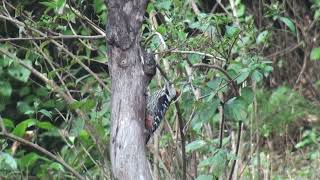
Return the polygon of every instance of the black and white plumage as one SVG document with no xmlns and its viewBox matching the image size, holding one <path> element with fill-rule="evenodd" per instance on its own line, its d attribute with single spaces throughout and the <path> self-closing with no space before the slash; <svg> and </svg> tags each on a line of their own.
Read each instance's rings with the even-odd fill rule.
<svg viewBox="0 0 320 180">
<path fill-rule="evenodd" d="M 172 101 L 176 99 L 179 95 L 180 94 L 175 88 L 172 84 L 167 83 L 162 89 L 155 92 L 150 96 L 147 97 L 147 105 L 146 114 L 145 125 L 148 132 L 146 140 L 147 143 L 151 136 L 156 130 L 160 125 L 161 122 L 165 115 L 165 114 L 169 107 Z"/>
</svg>

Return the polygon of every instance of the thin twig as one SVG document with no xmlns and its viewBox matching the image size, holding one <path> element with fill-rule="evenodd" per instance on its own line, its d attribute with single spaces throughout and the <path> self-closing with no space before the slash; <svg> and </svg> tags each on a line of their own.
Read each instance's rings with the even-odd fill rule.
<svg viewBox="0 0 320 180">
<path fill-rule="evenodd" d="M 87 17 L 84 15 L 78 10 L 72 7 L 69 2 L 70 2 L 69 0 L 67 5 L 66 3 L 66 7 L 68 8 L 77 16 L 88 23 L 96 32 L 104 36 L 106 36 L 106 34 L 104 30 L 100 28 L 100 27 L 93 22 Z"/>
<path fill-rule="evenodd" d="M 277 56 L 280 55 L 291 52 L 292 51 L 296 49 L 297 48 L 298 48 L 303 45 L 304 41 L 303 43 L 302 41 L 294 45 L 284 49 L 280 51 L 278 51 L 272 54 L 265 56 L 268 58 L 272 58 Z"/>
<path fill-rule="evenodd" d="M 83 180 L 87 179 L 86 178 L 80 175 L 77 171 L 67 164 L 64 160 L 59 158 L 50 152 L 38 145 L 28 141 L 22 138 L 16 136 L 12 134 L 4 132 L 1 132 L 0 135 L 0 137 L 2 137 L 10 139 L 14 141 L 16 141 L 20 143 L 28 146 L 44 154 L 54 160 L 58 162 L 62 165 L 79 179 Z"/>
<path fill-rule="evenodd" d="M 239 121 L 239 126 L 237 138 L 236 150 L 235 154 L 237 158 L 238 155 L 240 146 L 241 134 L 242 130 L 241 132 L 242 126 L 242 121 Z M 233 162 L 229 176 L 229 180 L 232 180 L 233 174 L 237 160 L 236 162 L 236 158 Z"/>
<path fill-rule="evenodd" d="M 78 35 L 60 35 L 58 36 L 52 36 L 34 37 L 28 37 L 10 38 L 6 38 L 0 39 L 0 42 L 14 41 L 18 41 L 35 40 L 54 40 L 52 39 L 56 40 L 59 39 L 63 40 L 68 39 L 103 39 L 106 37 L 103 35 L 94 35 L 90 36 Z"/>
<path fill-rule="evenodd" d="M 3 118 L 2 118 L 0 114 L 0 120 L 1 132 L 6 133 L 7 132 L 5 127 Z"/>
<path fill-rule="evenodd" d="M 198 7 L 197 6 L 195 1 L 193 0 L 191 0 L 189 1 L 193 11 L 197 16 L 201 13 Z"/>
<path fill-rule="evenodd" d="M 159 52 L 158 54 L 174 53 L 187 54 L 195 54 L 203 56 L 206 56 L 211 58 L 215 60 L 224 61 L 225 63 L 226 59 L 212 55 L 210 54 L 197 51 L 191 51 L 175 50 L 167 50 L 165 51 Z"/>
<path fill-rule="evenodd" d="M 234 81 L 230 75 L 222 68 L 218 66 L 209 64 L 205 64 L 199 63 L 201 64 L 194 64 L 193 67 L 203 67 L 215 69 L 219 71 L 225 75 L 232 84 L 234 91 L 234 92 L 237 97 L 240 96 L 239 90 L 238 89 Z M 239 121 L 238 133 L 238 137 L 236 145 L 236 150 L 235 155 L 238 156 L 240 144 L 241 135 L 242 131 L 242 121 Z M 229 178 L 229 180 L 232 178 L 235 166 L 237 160 L 235 159 L 233 162 L 230 173 Z"/>
<path fill-rule="evenodd" d="M 61 89 L 55 82 L 49 79 L 41 73 L 35 69 L 31 66 L 20 59 L 11 55 L 11 54 L 7 52 L 2 49 L 0 49 L 0 53 L 1 52 L 6 55 L 15 60 L 20 64 L 25 67 L 25 68 L 29 70 L 44 82 L 51 87 L 53 91 L 57 93 L 69 104 L 73 103 L 75 100 L 71 98 L 64 92 Z"/>
<path fill-rule="evenodd" d="M 197 63 L 199 64 L 193 64 L 192 67 L 198 68 L 203 67 L 215 69 L 217 70 L 227 77 L 227 78 L 231 83 L 233 87 L 234 91 L 237 97 L 238 95 L 239 97 L 239 94 L 237 86 L 233 79 L 224 69 L 220 67 L 215 65 L 209 64 Z"/>
<path fill-rule="evenodd" d="M 43 81 L 43 82 L 51 87 L 53 92 L 55 92 L 61 96 L 62 98 L 68 105 L 73 103 L 74 101 L 75 103 L 75 99 L 73 99 L 66 94 L 54 81 L 49 79 L 41 73 L 35 69 L 31 66 L 20 59 L 11 55 L 11 54 L 7 52 L 2 49 L 0 49 L 0 53 L 1 52 L 7 55 L 29 70 L 36 76 Z M 100 147 L 101 144 L 102 146 L 101 139 L 97 134 L 93 127 L 88 123 L 86 123 L 85 126 L 86 130 L 88 130 L 88 131 L 97 145 L 100 152 L 102 152 L 102 151 Z M 76 109 L 75 111 L 79 117 L 81 117 L 83 120 L 88 119 L 88 116 L 83 112 L 79 109 Z"/>
<path fill-rule="evenodd" d="M 70 99 L 74 99 L 73 98 L 68 88 L 60 75 L 57 71 L 53 64 L 53 63 L 52 59 L 48 56 L 47 55 L 37 44 L 38 43 L 33 42 L 34 46 L 37 48 L 40 53 L 50 66 L 57 76 L 61 83 L 64 87 L 66 89 L 66 93 L 69 97 Z"/>
<path fill-rule="evenodd" d="M 62 50 L 69 56 L 72 58 L 89 73 L 98 81 L 100 85 L 101 85 L 110 92 L 110 90 L 100 78 L 87 66 L 76 56 L 71 52 L 62 44 L 61 44 L 53 39 L 49 40 Z M 44 33 L 38 30 L 28 26 L 22 22 L 21 22 L 16 19 L 10 18 L 12 17 L 8 17 L 1 15 L 0 14 L 0 19 L 4 19 L 10 21 L 15 24 L 18 28 L 27 28 L 39 34 L 44 37 L 46 37 L 48 36 Z"/>
<path fill-rule="evenodd" d="M 182 168 L 183 171 L 182 178 L 184 180 L 186 179 L 186 159 L 185 144 L 185 140 L 184 131 L 183 133 L 184 126 L 183 122 L 182 115 L 179 104 L 178 102 L 175 102 L 175 106 L 177 111 L 177 118 L 178 118 L 180 133 L 181 141 L 182 161 L 183 170 Z"/>
<path fill-rule="evenodd" d="M 221 114 L 220 130 L 219 141 L 219 148 L 222 148 L 224 135 L 224 125 L 225 121 L 224 110 L 224 102 L 222 102 L 221 107 L 220 105 L 219 111 Z"/>
<path fill-rule="evenodd" d="M 162 68 L 157 64 L 156 63 L 156 68 L 159 70 L 160 74 L 164 77 L 166 81 L 170 84 L 172 83 Z"/>
</svg>

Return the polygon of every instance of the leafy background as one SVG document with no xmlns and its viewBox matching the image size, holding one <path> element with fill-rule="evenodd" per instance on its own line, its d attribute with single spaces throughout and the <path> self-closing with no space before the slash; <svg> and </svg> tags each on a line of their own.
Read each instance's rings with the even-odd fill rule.
<svg viewBox="0 0 320 180">
<path fill-rule="evenodd" d="M 319 131 L 320 59 L 319 34 L 320 0 L 296 1 L 276 1 L 261 0 L 257 1 L 233 0 L 216 1 L 202 0 L 195 1 L 160 0 L 149 3 L 141 33 L 141 44 L 147 49 L 156 53 L 156 58 L 169 77 L 182 92 L 179 102 L 183 118 L 186 149 L 187 178 L 203 180 L 216 178 L 227 179 L 233 160 L 237 159 L 236 174 L 243 179 L 314 179 L 319 178 L 320 159 L 319 146 L 320 135 Z M 6 38 L 21 38 L 66 35 L 73 36 L 77 35 L 86 36 L 104 35 L 107 13 L 103 0 L 56 0 L 38 1 L 34 0 L 10 1 L 3 0 L 0 9 L 0 114 L 7 132 L 39 145 L 63 160 L 82 175 L 94 179 L 100 178 L 111 179 L 108 149 L 110 129 L 110 81 L 107 68 L 106 44 L 104 38 L 72 39 L 54 39 L 5 41 Z M 72 178 L 72 174 L 60 163 L 30 147 L 1 136 L 0 169 L 0 176 L 6 178 L 35 178 L 44 179 L 48 177 L 61 179 Z M 181 138 L 177 121 L 177 110 L 172 106 L 167 113 L 164 123 L 156 133 L 154 140 L 147 146 L 155 177 L 161 179 L 180 179 L 183 173 Z M 202 67 L 195 67 L 199 64 L 214 64 L 224 69 L 239 87 L 240 96 L 234 96 L 227 76 L 219 71 Z M 239 122 L 243 122 L 241 145 L 238 157 L 235 153 L 236 134 Z M 150 84 L 151 91 L 157 90 L 164 80 L 157 76 Z M 225 103 L 223 113 L 225 120 L 222 132 L 224 136 L 220 141 L 221 102 Z M 58 91 L 51 83 L 51 79 L 58 86 Z M 44 78 L 36 74 L 32 70 L 39 72 Z"/>
</svg>

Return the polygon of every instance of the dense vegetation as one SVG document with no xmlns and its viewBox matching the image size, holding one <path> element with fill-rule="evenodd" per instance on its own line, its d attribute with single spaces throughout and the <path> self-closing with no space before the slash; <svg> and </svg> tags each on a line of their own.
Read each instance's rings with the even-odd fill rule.
<svg viewBox="0 0 320 180">
<path fill-rule="evenodd" d="M 164 121 L 152 140 L 147 146 L 148 155 L 154 179 L 181 179 L 185 176 L 189 179 L 240 179 L 316 179 L 320 177 L 320 154 L 319 150 L 320 134 L 319 118 L 320 84 L 320 57 L 319 34 L 320 0 L 291 1 L 261 0 L 252 1 L 230 0 L 215 1 L 207 0 L 154 0 L 149 3 L 141 32 L 141 45 L 149 51 L 155 53 L 155 57 L 167 76 L 182 93 L 176 104 L 171 105 Z M 107 9 L 103 0 L 41 0 L 2 0 L 0 8 L 0 117 L 1 122 L 0 145 L 0 177 L 11 179 L 23 178 L 54 179 L 82 178 L 99 179 L 111 179 L 109 150 L 110 132 L 110 80 L 107 63 L 108 63 L 105 28 L 107 19 Z M 163 85 L 165 78 L 158 74 L 149 85 L 150 91 L 154 91 Z"/>
</svg>

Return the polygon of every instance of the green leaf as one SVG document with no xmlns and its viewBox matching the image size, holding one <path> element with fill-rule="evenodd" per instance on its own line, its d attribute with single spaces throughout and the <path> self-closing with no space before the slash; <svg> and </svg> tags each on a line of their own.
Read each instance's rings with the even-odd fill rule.
<svg viewBox="0 0 320 180">
<path fill-rule="evenodd" d="M 246 119 L 247 115 L 246 109 L 247 109 L 246 103 L 243 99 L 239 98 L 233 98 L 226 102 L 225 107 L 225 112 L 224 112 L 227 119 L 231 119 L 237 121 L 242 121 Z"/>
<path fill-rule="evenodd" d="M 7 129 L 11 129 L 15 127 L 13 121 L 11 119 L 3 118 L 4 125 Z"/>
<path fill-rule="evenodd" d="M 56 8 L 56 3 L 52 2 L 39 2 L 39 3 L 44 5 L 48 7 L 49 8 L 53 9 Z"/>
<path fill-rule="evenodd" d="M 38 111 L 43 114 L 45 116 L 51 119 L 52 119 L 52 115 L 51 114 L 52 112 L 45 109 L 42 109 Z"/>
<path fill-rule="evenodd" d="M 56 0 L 57 8 L 56 7 L 56 12 L 59 14 L 63 14 L 63 10 L 66 4 L 66 0 Z"/>
<path fill-rule="evenodd" d="M 54 162 L 50 164 L 49 169 L 52 169 L 58 171 L 64 172 L 64 169 L 62 165 L 56 162 Z"/>
<path fill-rule="evenodd" d="M 252 103 L 253 102 L 254 94 L 251 88 L 247 87 L 243 88 L 241 90 L 241 96 L 243 99 L 247 104 L 248 105 Z"/>
<path fill-rule="evenodd" d="M 246 80 L 250 74 L 250 72 L 248 68 L 244 68 L 243 70 L 242 68 L 240 74 L 236 79 L 237 84 L 239 84 Z"/>
<path fill-rule="evenodd" d="M 48 92 L 47 88 L 43 87 L 41 87 L 36 90 L 36 95 L 42 97 L 47 97 L 49 92 Z"/>
<path fill-rule="evenodd" d="M 244 15 L 245 13 L 245 6 L 246 5 L 240 4 L 238 8 L 236 13 L 237 17 L 240 17 Z"/>
<path fill-rule="evenodd" d="M 0 81 L 0 96 L 9 97 L 10 97 L 12 93 L 12 89 L 11 84 L 7 81 Z"/>
<path fill-rule="evenodd" d="M 257 70 L 256 70 L 252 73 L 251 77 L 253 81 L 260 82 L 263 78 L 263 74 L 262 74 Z"/>
<path fill-rule="evenodd" d="M 219 86 L 223 85 L 222 84 L 222 80 L 224 80 L 220 77 L 216 77 L 218 78 L 215 78 L 212 80 L 208 82 L 207 83 L 208 88 L 209 87 L 213 90 L 215 90 L 219 88 Z"/>
<path fill-rule="evenodd" d="M 154 3 L 148 3 L 147 10 L 146 9 L 147 13 L 150 13 L 155 10 Z"/>
<path fill-rule="evenodd" d="M 29 153 L 21 157 L 21 159 L 19 161 L 19 166 L 23 167 L 24 168 L 32 167 L 36 162 L 39 158 L 39 155 L 33 152 L 32 152 L 30 153 Z"/>
<path fill-rule="evenodd" d="M 10 154 L 2 152 L 0 152 L 0 175 L 2 175 L 2 171 L 7 172 L 11 170 L 17 170 L 17 164 L 15 160 Z"/>
<path fill-rule="evenodd" d="M 73 121 L 72 125 L 72 129 L 70 131 L 70 135 L 73 136 L 77 137 L 82 131 L 84 128 L 85 123 L 83 119 L 77 119 Z"/>
<path fill-rule="evenodd" d="M 310 55 L 310 59 L 313 60 L 320 60 L 320 47 L 315 47 L 317 48 L 313 48 Z"/>
<path fill-rule="evenodd" d="M 13 61 L 13 59 L 9 58 L 6 56 L 3 57 L 5 58 L 0 58 L 0 67 L 6 67 L 10 65 Z"/>
<path fill-rule="evenodd" d="M 212 180 L 213 178 L 213 176 L 211 175 L 199 175 L 196 180 Z"/>
<path fill-rule="evenodd" d="M 199 167 L 211 166 L 214 171 L 215 172 L 213 172 L 215 176 L 219 176 L 222 171 L 223 173 L 224 168 L 226 167 L 226 163 L 228 159 L 227 154 L 228 153 L 224 150 L 218 150 L 218 152 L 214 155 L 204 160 L 199 163 Z"/>
<path fill-rule="evenodd" d="M 266 29 L 265 31 L 261 32 L 258 36 L 256 40 L 256 43 L 259 44 L 265 43 L 267 40 L 269 33 Z"/>
<path fill-rule="evenodd" d="M 15 135 L 20 137 L 24 137 L 23 136 L 25 133 L 26 129 L 30 127 L 35 125 L 37 121 L 36 119 L 28 119 L 26 120 L 25 120 L 21 122 L 14 128 L 13 133 Z"/>
<path fill-rule="evenodd" d="M 294 33 L 296 32 L 296 29 L 294 24 L 292 20 L 286 17 L 278 17 L 279 20 L 286 24 L 286 27 L 287 25 L 289 29 Z"/>
<path fill-rule="evenodd" d="M 94 100 L 87 99 L 89 100 L 84 100 L 73 102 L 75 103 L 70 104 L 70 107 L 73 109 L 80 109 L 86 112 L 87 112 L 93 109 L 95 105 L 96 104 Z"/>
<path fill-rule="evenodd" d="M 53 130 L 57 128 L 49 122 L 37 122 L 36 125 L 38 128 L 49 130 Z"/>
<path fill-rule="evenodd" d="M 18 111 L 24 114 L 32 114 L 34 111 L 32 107 L 27 103 L 23 101 L 19 101 L 17 104 L 17 107 Z"/>
<path fill-rule="evenodd" d="M 190 54 L 187 56 L 190 61 L 190 62 L 195 63 L 196 63 L 202 60 L 202 57 L 200 55 L 196 54 Z"/>
<path fill-rule="evenodd" d="M 263 72 L 265 75 L 266 76 L 273 71 L 273 67 L 268 65 L 267 65 L 263 68 Z"/>
<path fill-rule="evenodd" d="M 31 71 L 30 71 L 24 67 L 18 64 L 17 64 L 13 63 L 15 64 L 10 65 L 8 69 L 8 71 L 9 75 L 18 80 L 23 82 L 27 82 L 31 73 Z M 31 65 L 31 61 L 25 60 L 25 62 L 30 65 Z"/>
<path fill-rule="evenodd" d="M 168 11 L 170 8 L 172 3 L 171 0 L 160 0 L 162 1 L 158 1 L 156 5 L 157 7 L 157 8 L 161 9 L 166 10 Z"/>
<path fill-rule="evenodd" d="M 238 27 L 234 26 L 226 26 L 226 34 L 227 36 L 232 38 L 233 37 L 237 36 L 240 31 L 240 29 Z"/>
<path fill-rule="evenodd" d="M 91 144 L 90 140 L 90 136 L 87 131 L 83 130 L 82 130 L 79 135 L 79 137 L 81 140 L 82 141 L 85 143 L 89 144 L 90 142 Z"/>
<path fill-rule="evenodd" d="M 192 152 L 203 147 L 207 144 L 205 141 L 201 140 L 196 140 L 190 143 L 186 146 L 186 152 Z"/>
<path fill-rule="evenodd" d="M 100 13 L 104 11 L 105 9 L 106 11 L 106 6 L 103 0 L 94 0 L 93 3 L 94 8 L 97 13 Z M 151 4 L 150 2 L 149 4 Z"/>
<path fill-rule="evenodd" d="M 31 90 L 30 87 L 26 86 L 20 89 L 19 90 L 19 94 L 20 96 L 24 96 L 30 94 Z"/>
</svg>

